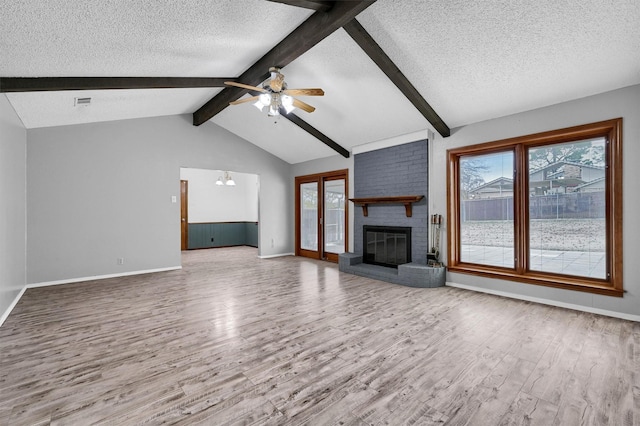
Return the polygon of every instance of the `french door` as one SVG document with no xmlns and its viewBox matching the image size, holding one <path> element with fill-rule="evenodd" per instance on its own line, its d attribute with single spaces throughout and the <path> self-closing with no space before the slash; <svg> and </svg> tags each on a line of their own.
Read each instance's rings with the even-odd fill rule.
<svg viewBox="0 0 640 426">
<path fill-rule="evenodd" d="M 348 233 L 348 169 L 324 173 L 295 177 L 296 193 L 296 255 L 337 262 L 339 253 L 344 253 L 348 245 L 347 237 Z"/>
</svg>

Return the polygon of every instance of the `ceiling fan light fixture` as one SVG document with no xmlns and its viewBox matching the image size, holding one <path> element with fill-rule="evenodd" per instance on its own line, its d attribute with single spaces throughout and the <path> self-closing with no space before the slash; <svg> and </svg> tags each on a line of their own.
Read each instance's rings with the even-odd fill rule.
<svg viewBox="0 0 640 426">
<path fill-rule="evenodd" d="M 288 95 L 284 94 L 280 96 L 281 103 L 284 108 L 288 114 L 289 113 L 292 112 L 295 108 L 293 105 L 293 101 L 294 101 L 293 97 L 292 97 Z"/>
<path fill-rule="evenodd" d="M 279 110 L 281 105 L 281 95 L 278 93 L 273 93 L 271 96 L 271 103 L 269 107 L 268 116 L 272 117 L 277 116 L 281 115 L 280 114 Z"/>
<path fill-rule="evenodd" d="M 220 186 L 224 185 L 224 183 L 221 176 L 217 179 L 216 184 L 216 185 Z"/>
<path fill-rule="evenodd" d="M 263 106 L 267 106 L 271 104 L 272 102 L 272 97 L 270 93 L 261 93 L 263 94 L 259 95 L 258 102 L 260 102 Z"/>
<path fill-rule="evenodd" d="M 279 110 L 277 106 L 272 105 L 269 107 L 268 116 L 270 117 L 279 116 L 280 114 Z"/>
<path fill-rule="evenodd" d="M 271 105 L 272 101 L 272 97 L 270 93 L 261 93 L 263 94 L 259 95 L 258 99 L 253 105 L 261 111 L 262 111 L 265 106 L 267 106 Z"/>
<path fill-rule="evenodd" d="M 231 105 L 236 105 L 244 103 L 256 101 L 252 104 L 261 111 L 264 111 L 264 107 L 267 107 L 267 113 L 269 117 L 277 117 L 283 113 L 289 114 L 297 108 L 309 113 L 315 111 L 314 107 L 299 100 L 293 96 L 324 96 L 324 92 L 321 88 L 290 89 L 284 80 L 284 76 L 278 67 L 270 67 L 271 78 L 267 81 L 263 82 L 261 87 L 236 82 L 226 81 L 225 85 L 232 86 L 255 92 L 259 92 L 260 94 L 230 102 Z"/>
</svg>

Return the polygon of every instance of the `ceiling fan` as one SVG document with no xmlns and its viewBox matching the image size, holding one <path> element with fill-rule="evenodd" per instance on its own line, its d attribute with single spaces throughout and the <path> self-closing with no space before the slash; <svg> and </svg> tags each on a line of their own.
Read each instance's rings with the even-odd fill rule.
<svg viewBox="0 0 640 426">
<path fill-rule="evenodd" d="M 268 116 L 276 116 L 280 115 L 280 107 L 284 108 L 287 114 L 297 108 L 310 113 L 314 111 L 315 107 L 297 99 L 293 96 L 324 96 L 324 91 L 319 88 L 295 89 L 288 89 L 283 75 L 278 67 L 270 67 L 271 77 L 262 84 L 263 88 L 230 81 L 225 82 L 226 85 L 247 89 L 256 92 L 260 92 L 260 95 L 250 97 L 230 102 L 230 106 L 255 101 L 254 105 L 262 111 L 264 107 L 268 107 Z"/>
</svg>

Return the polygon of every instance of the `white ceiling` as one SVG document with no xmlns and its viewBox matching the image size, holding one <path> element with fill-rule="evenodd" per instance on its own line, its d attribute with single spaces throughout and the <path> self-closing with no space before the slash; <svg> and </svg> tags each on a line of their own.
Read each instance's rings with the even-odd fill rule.
<svg viewBox="0 0 640 426">
<path fill-rule="evenodd" d="M 640 1 L 566 0 L 502 1 L 430 0 L 379 0 L 358 16 L 360 22 L 446 123 L 452 128 L 640 83 Z M 0 77 L 116 76 L 237 77 L 314 12 L 304 9 L 261 0 L 107 0 L 99 2 L 60 0 L 3 0 L 0 5 Z M 317 108 L 312 114 L 297 112 L 300 117 L 346 148 L 427 129 L 432 127 L 344 31 L 340 29 L 282 70 L 290 88 L 322 87 L 326 96 L 302 98 Z M 7 96 L 27 128 L 31 128 L 114 120 L 191 113 L 221 90 L 214 89 L 165 89 L 12 93 Z M 331 155 L 335 152 L 282 117 L 276 123 L 248 103 L 226 108 L 211 121 L 293 164 Z M 73 107 L 75 97 L 92 97 L 91 107 Z"/>
</svg>

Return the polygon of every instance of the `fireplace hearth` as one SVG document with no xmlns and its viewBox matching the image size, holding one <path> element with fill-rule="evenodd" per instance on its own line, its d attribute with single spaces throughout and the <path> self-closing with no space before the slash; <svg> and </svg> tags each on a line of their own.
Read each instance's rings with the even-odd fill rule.
<svg viewBox="0 0 640 426">
<path fill-rule="evenodd" d="M 411 227 L 399 227 L 363 225 L 363 262 L 366 263 L 396 268 L 400 265 L 412 262 L 411 253 Z"/>
</svg>

